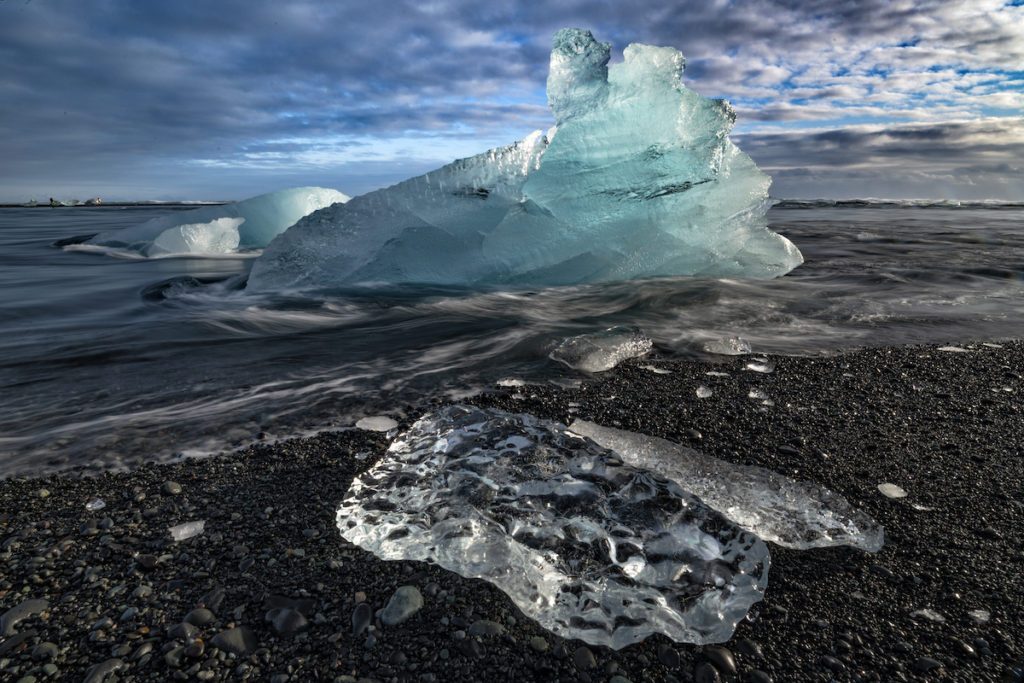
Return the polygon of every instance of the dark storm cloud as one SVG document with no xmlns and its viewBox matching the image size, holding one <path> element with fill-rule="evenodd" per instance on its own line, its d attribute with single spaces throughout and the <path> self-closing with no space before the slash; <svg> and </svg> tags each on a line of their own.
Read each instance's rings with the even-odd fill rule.
<svg viewBox="0 0 1024 683">
<path fill-rule="evenodd" d="M 441 162 L 551 124 L 543 93 L 551 35 L 562 26 L 584 26 L 614 45 L 616 56 L 630 41 L 677 46 L 688 56 L 687 84 L 707 95 L 732 99 L 748 132 L 761 125 L 887 115 L 916 97 L 930 110 L 977 116 L 984 105 L 1013 109 L 1019 93 L 998 92 L 978 79 L 970 81 L 978 93 L 948 95 L 950 81 L 968 83 L 971 75 L 936 76 L 936 69 L 986 69 L 1024 63 L 1019 27 L 996 0 L 969 3 L 933 0 L 866 0 L 855 3 L 749 0 L 694 2 L 564 0 L 558 3 L 447 0 L 395 2 L 245 1 L 146 3 L 124 0 L 83 3 L 76 0 L 0 1 L 0 200 L 30 189 L 90 178 L 142 192 L 139 178 L 151 178 L 146 188 L 175 184 L 178 193 L 218 184 L 228 188 L 227 169 L 235 168 L 232 183 L 279 186 L 278 177 L 316 177 L 333 157 L 335 167 L 365 178 L 364 165 L 386 163 L 384 150 L 403 150 L 428 137 L 452 142 L 452 155 L 439 143 L 416 154 Z M 198 181 L 196 164 L 223 169 L 221 175 Z M 394 180 L 421 162 L 394 166 Z"/>
<path fill-rule="evenodd" d="M 827 197 L 873 196 L 878 197 L 955 197 L 976 199 L 1024 197 L 1024 118 L 1004 118 L 929 124 L 906 124 L 898 126 L 861 126 L 838 130 L 745 135 L 737 137 L 737 142 L 763 169 L 774 177 L 773 194 L 778 196 Z"/>
</svg>

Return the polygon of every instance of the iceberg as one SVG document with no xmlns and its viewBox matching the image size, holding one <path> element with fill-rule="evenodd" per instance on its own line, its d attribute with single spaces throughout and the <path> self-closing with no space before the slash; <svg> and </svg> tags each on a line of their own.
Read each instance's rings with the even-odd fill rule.
<svg viewBox="0 0 1024 683">
<path fill-rule="evenodd" d="M 555 34 L 546 91 L 556 125 L 549 132 L 537 131 L 518 142 L 477 155 L 310 215 L 273 240 L 254 264 L 247 284 L 252 290 L 317 289 L 364 282 L 476 285 L 560 285 L 647 277 L 688 275 L 769 278 L 784 274 L 803 262 L 798 248 L 766 226 L 769 179 L 728 137 L 736 116 L 726 101 L 706 99 L 680 83 L 685 61 L 678 49 L 634 44 L 625 49 L 623 62 L 609 66 L 610 44 L 597 42 L 589 31 L 564 28 Z"/>
<path fill-rule="evenodd" d="M 800 549 L 848 545 L 872 552 L 880 550 L 884 542 L 884 530 L 865 513 L 854 508 L 840 495 L 810 482 L 794 480 L 765 468 L 733 464 L 656 437 L 602 426 L 577 419 L 568 427 L 571 431 L 615 452 L 626 464 L 647 469 L 673 481 L 736 524 L 766 540 L 785 547 Z"/>
<path fill-rule="evenodd" d="M 211 206 L 167 214 L 128 228 L 100 233 L 85 242 L 86 245 L 100 246 L 134 252 L 149 257 L 173 254 L 225 254 L 237 251 L 263 248 L 275 237 L 303 217 L 319 209 L 348 201 L 349 197 L 333 189 L 314 187 L 299 187 L 280 190 L 230 204 Z"/>
<path fill-rule="evenodd" d="M 628 465 L 616 453 L 568 432 L 564 426 L 527 415 L 456 405 L 428 414 L 395 439 L 384 458 L 352 483 L 336 513 L 342 537 L 382 558 L 432 562 L 469 578 L 483 578 L 507 593 L 523 613 L 560 636 L 619 649 L 658 632 L 680 642 L 709 643 L 726 641 L 752 605 L 763 598 L 771 559 L 764 541 L 734 524 L 671 481 L 651 471 Z"/>
</svg>

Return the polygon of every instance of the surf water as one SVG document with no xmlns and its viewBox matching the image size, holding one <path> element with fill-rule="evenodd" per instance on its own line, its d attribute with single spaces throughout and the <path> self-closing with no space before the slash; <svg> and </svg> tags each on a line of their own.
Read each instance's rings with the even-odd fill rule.
<svg viewBox="0 0 1024 683">
<path fill-rule="evenodd" d="M 548 353 L 564 338 L 621 325 L 640 327 L 655 343 L 654 354 L 699 359 L 717 342 L 741 337 L 756 352 L 811 356 L 880 345 L 1001 340 L 1024 337 L 1024 205 L 980 204 L 965 206 L 903 202 L 785 202 L 769 212 L 772 227 L 799 246 L 807 262 L 785 277 L 772 280 L 674 278 L 516 291 L 469 291 L 431 287 L 368 287 L 308 295 L 253 296 L 243 288 L 252 257 L 147 259 L 52 245 L 59 240 L 139 223 L 178 207 L 0 208 L 0 477 L 80 467 L 90 471 L 228 450 L 251 442 L 351 426 L 365 415 L 415 413 L 427 399 L 457 399 L 510 379 L 536 383 L 573 383 L 586 376 L 548 359 Z"/>
</svg>

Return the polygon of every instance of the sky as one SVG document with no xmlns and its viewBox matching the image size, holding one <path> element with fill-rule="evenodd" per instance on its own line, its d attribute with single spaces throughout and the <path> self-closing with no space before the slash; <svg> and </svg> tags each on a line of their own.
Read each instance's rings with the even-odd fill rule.
<svg viewBox="0 0 1024 683">
<path fill-rule="evenodd" d="M 320 185 L 356 196 L 552 126 L 544 90 L 552 35 L 563 26 L 587 28 L 613 46 L 613 64 L 632 42 L 677 47 L 688 60 L 682 82 L 703 95 L 730 100 L 739 116 L 731 138 L 775 179 L 770 194 L 782 198 L 923 198 L 1024 200 L 1024 0 L 562 0 L 558 2 L 454 0 L 178 0 L 172 3 L 129 0 L 0 0 L 0 202 L 100 197 L 111 200 L 231 200 L 292 186 Z"/>
</svg>

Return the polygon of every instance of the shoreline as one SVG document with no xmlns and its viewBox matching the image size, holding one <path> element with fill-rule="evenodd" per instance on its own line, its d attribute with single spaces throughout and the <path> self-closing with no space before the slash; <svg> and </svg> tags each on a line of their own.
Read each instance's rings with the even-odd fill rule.
<svg viewBox="0 0 1024 683">
<path fill-rule="evenodd" d="M 0 480 L 0 627 L 0 672 L 14 681 L 26 675 L 102 679 L 115 671 L 120 680 L 358 680 L 622 680 L 740 681 L 915 680 L 1013 681 L 1024 662 L 1024 377 L 1024 341 L 983 344 L 875 348 L 823 357 L 768 356 L 775 369 L 767 374 L 743 369 L 752 356 L 723 357 L 720 362 L 635 358 L 570 388 L 531 385 L 499 389 L 464 402 L 568 423 L 577 419 L 662 437 L 738 464 L 753 464 L 831 488 L 885 527 L 886 544 L 876 555 L 845 547 L 797 551 L 769 544 L 772 560 L 767 592 L 730 640 L 717 646 L 678 645 L 659 635 L 618 651 L 561 639 L 526 619 L 498 588 L 419 562 L 383 561 L 341 539 L 333 516 L 352 478 L 372 466 L 390 442 L 384 434 L 354 430 L 250 447 L 237 453 L 84 478 L 62 475 Z M 385 626 L 373 615 L 404 585 L 415 586 L 424 597 L 424 608 L 398 626 Z M 170 526 L 204 520 L 203 534 L 175 543 L 167 532 Z M 403 428 L 431 408 L 429 404 L 394 411 Z M 876 488 L 886 481 L 903 487 L 909 496 L 890 500 Z M 365 614 L 368 603 L 372 628 L 353 636 L 353 616 Z M 753 388 L 764 392 L 773 405 L 748 397 Z M 97 497 L 106 507 L 89 513 L 84 505 Z M 698 385 L 712 390 L 710 398 L 697 398 Z M 991 614 L 982 624 L 977 609 Z"/>
</svg>

